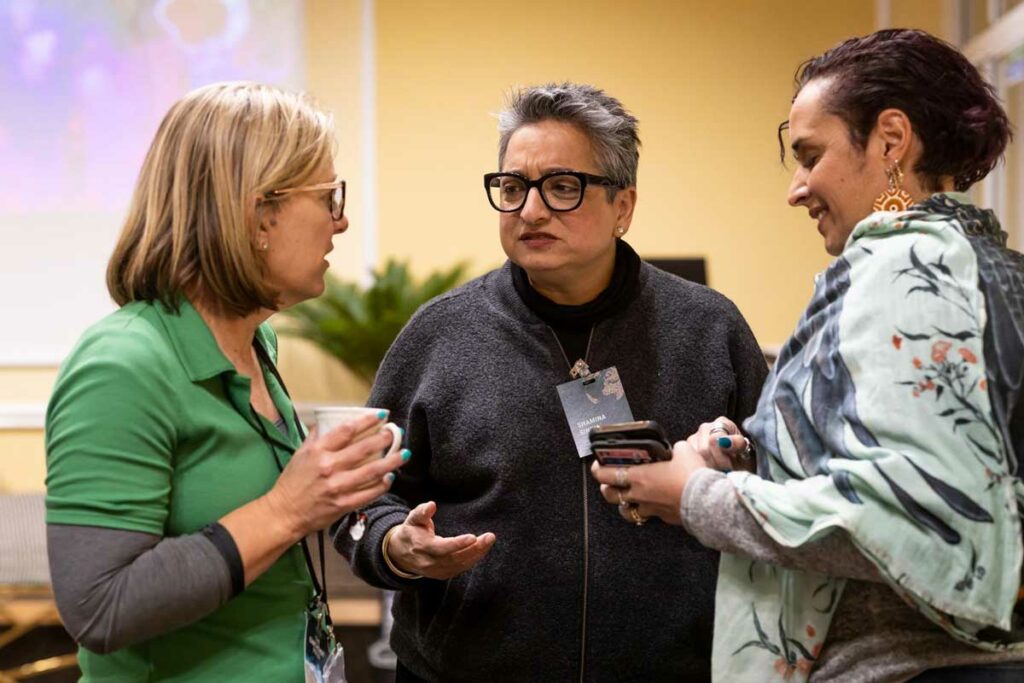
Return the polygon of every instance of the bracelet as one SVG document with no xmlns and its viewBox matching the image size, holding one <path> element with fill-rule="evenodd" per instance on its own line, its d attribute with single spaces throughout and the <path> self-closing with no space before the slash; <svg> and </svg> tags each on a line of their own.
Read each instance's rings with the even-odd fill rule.
<svg viewBox="0 0 1024 683">
<path fill-rule="evenodd" d="M 389 570 L 394 574 L 400 578 L 410 580 L 423 578 L 423 575 L 408 572 L 398 569 L 389 557 L 388 549 L 391 536 L 399 529 L 397 524 L 387 531 L 383 539 L 381 547 L 383 558 Z"/>
</svg>

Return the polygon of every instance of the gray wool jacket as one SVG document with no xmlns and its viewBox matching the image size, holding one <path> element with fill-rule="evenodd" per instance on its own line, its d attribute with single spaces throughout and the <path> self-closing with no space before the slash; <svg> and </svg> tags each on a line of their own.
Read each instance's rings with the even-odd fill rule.
<svg viewBox="0 0 1024 683">
<path fill-rule="evenodd" d="M 681 529 L 653 520 L 641 528 L 628 523 L 602 497 L 585 461 L 577 455 L 555 387 L 571 378 L 554 333 L 519 299 L 507 264 L 423 306 L 394 343 L 377 375 L 368 404 L 392 409 L 392 419 L 407 430 L 407 445 L 414 452 L 388 494 L 363 510 L 368 517 L 363 538 L 354 542 L 349 532 L 352 516 L 331 528 L 335 546 L 350 560 L 357 575 L 377 586 L 397 590 L 392 645 L 402 663 L 422 679 L 452 681 L 557 680 L 613 681 L 708 680 L 718 556 Z M 595 324 L 589 361 L 594 370 L 617 366 L 634 418 L 658 420 L 672 441 L 688 437 L 702 423 L 723 414 L 739 422 L 753 411 L 767 370 L 758 345 L 735 306 L 721 294 L 642 264 L 633 304 Z M 482 562 L 448 581 L 399 579 L 385 567 L 380 545 L 387 530 L 402 522 L 413 505 L 436 500 L 435 526 L 440 535 L 494 532 L 498 541 Z"/>
</svg>

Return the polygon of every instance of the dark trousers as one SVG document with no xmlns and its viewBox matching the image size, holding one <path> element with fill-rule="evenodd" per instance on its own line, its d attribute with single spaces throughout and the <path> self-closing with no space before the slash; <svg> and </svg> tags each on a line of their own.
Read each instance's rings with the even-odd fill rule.
<svg viewBox="0 0 1024 683">
<path fill-rule="evenodd" d="M 419 677 L 402 664 L 400 660 L 396 662 L 395 683 L 427 683 L 425 680 Z"/>
</svg>

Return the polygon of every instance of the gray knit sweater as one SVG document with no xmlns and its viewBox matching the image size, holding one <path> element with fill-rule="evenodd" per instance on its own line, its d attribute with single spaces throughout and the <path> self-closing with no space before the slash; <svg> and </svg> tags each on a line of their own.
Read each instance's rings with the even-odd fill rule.
<svg viewBox="0 0 1024 683">
<path fill-rule="evenodd" d="M 569 380 L 568 367 L 551 330 L 528 309 L 515 292 L 508 264 L 424 306 L 402 332 L 380 368 L 369 402 L 392 410 L 392 418 L 407 430 L 407 446 L 414 452 L 389 494 L 365 509 L 368 525 L 360 542 L 351 540 L 347 519 L 332 529 L 336 547 L 351 560 L 356 573 L 374 585 L 398 589 L 392 645 L 402 663 L 424 679 L 452 681 L 640 681 L 708 679 L 718 556 L 684 532 L 655 520 L 639 528 L 626 522 L 601 496 L 584 460 L 578 457 L 554 386 Z M 767 370 L 757 344 L 736 308 L 723 295 L 643 265 L 634 303 L 595 325 L 589 362 L 593 369 L 617 366 L 634 418 L 659 420 L 672 440 L 686 438 L 703 422 L 723 414 L 739 420 L 751 413 Z M 386 569 L 379 547 L 386 530 L 403 521 L 410 507 L 430 499 L 437 501 L 436 530 L 443 536 L 494 531 L 498 541 L 478 565 L 448 581 L 398 579 Z"/>
</svg>

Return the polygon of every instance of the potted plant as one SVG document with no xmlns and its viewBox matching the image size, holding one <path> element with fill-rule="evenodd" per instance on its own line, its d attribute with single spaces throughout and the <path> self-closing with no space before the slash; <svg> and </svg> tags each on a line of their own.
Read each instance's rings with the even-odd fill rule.
<svg viewBox="0 0 1024 683">
<path fill-rule="evenodd" d="M 464 280 L 468 266 L 461 262 L 448 269 L 433 273 L 420 282 L 411 275 L 407 263 L 389 259 L 384 266 L 372 272 L 372 281 L 365 287 L 338 279 L 330 274 L 326 275 L 326 289 L 320 297 L 294 306 L 282 312 L 282 316 L 290 323 L 278 330 L 283 334 L 307 339 L 341 362 L 367 384 L 372 384 L 375 374 L 387 351 L 405 324 L 422 304 L 452 288 Z"/>
</svg>

